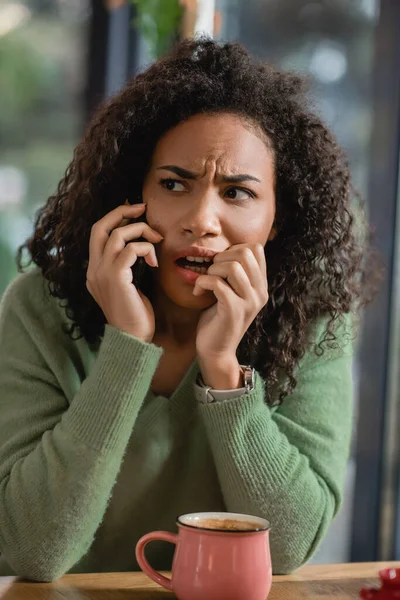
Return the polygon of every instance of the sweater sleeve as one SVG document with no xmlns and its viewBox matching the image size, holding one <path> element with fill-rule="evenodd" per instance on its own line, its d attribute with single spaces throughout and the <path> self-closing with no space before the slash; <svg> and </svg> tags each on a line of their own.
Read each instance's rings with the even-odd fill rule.
<svg viewBox="0 0 400 600">
<path fill-rule="evenodd" d="M 352 410 L 351 343 L 339 350 L 313 359 L 298 370 L 296 391 L 277 409 L 269 407 L 264 401 L 264 383 L 258 373 L 254 390 L 247 395 L 220 403 L 206 404 L 199 406 L 206 428 L 214 458 L 227 510 L 265 517 L 271 524 L 271 551 L 274 574 L 284 574 L 292 571 L 308 560 L 316 549 L 340 505 L 345 471 L 350 445 L 352 426 Z"/>
<path fill-rule="evenodd" d="M 88 551 L 105 512 L 135 421 L 163 350 L 152 344 L 147 344 L 108 325 L 99 352 L 88 375 L 71 399 L 66 398 L 56 366 L 61 363 L 71 378 L 77 377 L 76 359 L 62 348 L 64 336 L 73 347 L 74 342 L 63 333 L 59 321 L 55 327 L 45 296 L 39 300 L 24 281 L 16 281 L 6 293 L 0 309 L 0 552 L 17 575 L 33 580 L 51 581 L 65 573 Z"/>
</svg>

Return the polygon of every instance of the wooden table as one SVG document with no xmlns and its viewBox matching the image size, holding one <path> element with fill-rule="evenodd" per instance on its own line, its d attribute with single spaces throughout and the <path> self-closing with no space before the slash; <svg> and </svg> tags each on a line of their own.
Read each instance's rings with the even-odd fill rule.
<svg viewBox="0 0 400 600">
<path fill-rule="evenodd" d="M 151 600 L 174 599 L 174 595 L 153 583 L 143 573 L 111 573 L 109 574 L 96 574 L 68 575 L 51 584 L 29 583 L 10 577 L 0 578 L 0 600 Z M 331 598 L 335 600 L 345 600 L 357 598 L 360 587 L 378 584 L 377 574 L 379 569 L 393 566 L 400 567 L 400 563 L 390 563 L 353 563 L 341 565 L 311 566 L 304 567 L 292 575 L 275 577 L 268 600 L 327 600 Z"/>
</svg>

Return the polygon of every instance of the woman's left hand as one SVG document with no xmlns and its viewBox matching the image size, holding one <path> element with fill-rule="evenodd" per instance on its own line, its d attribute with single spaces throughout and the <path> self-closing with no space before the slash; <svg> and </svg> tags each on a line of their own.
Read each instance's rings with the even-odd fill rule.
<svg viewBox="0 0 400 600">
<path fill-rule="evenodd" d="M 232 364 L 236 359 L 236 350 L 246 331 L 256 316 L 268 301 L 268 288 L 266 262 L 263 245 L 259 244 L 238 244 L 216 255 L 213 263 L 209 268 L 207 274 L 198 276 L 193 291 L 194 296 L 204 294 L 206 290 L 212 291 L 218 301 L 203 312 L 198 322 L 196 342 L 196 349 L 199 360 L 213 365 Z"/>
</svg>

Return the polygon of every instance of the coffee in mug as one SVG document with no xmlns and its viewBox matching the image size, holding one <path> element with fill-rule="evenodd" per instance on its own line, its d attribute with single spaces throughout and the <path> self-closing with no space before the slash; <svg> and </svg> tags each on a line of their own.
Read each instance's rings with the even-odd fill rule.
<svg viewBox="0 0 400 600">
<path fill-rule="evenodd" d="M 269 533 L 270 525 L 267 520 L 258 517 L 236 513 L 196 513 L 183 515 L 177 518 L 178 534 L 160 531 L 150 533 L 141 538 L 136 547 L 136 556 L 139 566 L 152 580 L 175 593 L 179 600 L 266 600 L 270 590 L 272 581 L 272 570 L 269 543 Z M 149 565 L 144 554 L 146 545 L 153 540 L 163 540 L 176 545 L 172 568 L 172 579 L 167 578 L 156 571 Z"/>
<path fill-rule="evenodd" d="M 226 530 L 231 531 L 256 531 L 260 529 L 260 523 L 254 521 L 250 521 L 227 518 L 225 519 L 212 518 L 202 519 L 201 518 L 197 520 L 193 520 L 191 524 L 196 527 L 204 529 L 209 529 L 217 531 L 222 531 Z"/>
</svg>

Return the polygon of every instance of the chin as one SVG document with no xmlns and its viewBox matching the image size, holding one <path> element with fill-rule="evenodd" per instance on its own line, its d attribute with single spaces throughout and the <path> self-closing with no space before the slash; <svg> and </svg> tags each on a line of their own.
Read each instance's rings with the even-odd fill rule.
<svg viewBox="0 0 400 600">
<path fill-rule="evenodd" d="M 162 286 L 163 292 L 168 298 L 171 301 L 176 305 L 188 309 L 203 310 L 215 304 L 216 300 L 215 296 L 210 291 L 201 296 L 193 296 L 192 292 L 193 286 L 182 288 L 166 286 Z"/>
</svg>

